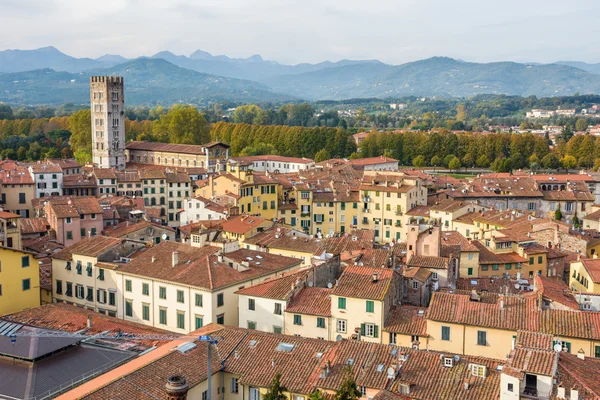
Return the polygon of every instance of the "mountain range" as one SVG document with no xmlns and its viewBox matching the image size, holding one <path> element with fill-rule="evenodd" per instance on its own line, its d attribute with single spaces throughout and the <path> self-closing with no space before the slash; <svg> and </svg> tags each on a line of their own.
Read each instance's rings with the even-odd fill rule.
<svg viewBox="0 0 600 400">
<path fill-rule="evenodd" d="M 280 102 L 298 100 L 342 99 L 363 97 L 398 98 L 405 96 L 427 96 L 462 97 L 480 94 L 497 94 L 549 96 L 570 95 L 575 93 L 600 94 L 600 64 L 590 64 L 574 61 L 561 61 L 551 64 L 525 64 L 510 62 L 474 63 L 443 57 L 438 57 L 397 65 L 389 65 L 376 60 L 346 60 L 308 64 L 288 65 L 266 60 L 259 55 L 243 58 L 232 58 L 222 55 L 214 56 L 200 49 L 185 57 L 164 50 L 152 56 L 128 59 L 119 55 L 106 55 L 96 58 L 76 58 L 63 53 L 52 46 L 33 50 L 0 50 L 0 101 L 15 104 L 41 104 L 84 103 L 88 101 L 88 84 L 90 75 L 121 75 L 125 77 L 128 105 L 145 105 L 181 103 L 205 104 L 221 101 L 250 102 Z"/>
</svg>

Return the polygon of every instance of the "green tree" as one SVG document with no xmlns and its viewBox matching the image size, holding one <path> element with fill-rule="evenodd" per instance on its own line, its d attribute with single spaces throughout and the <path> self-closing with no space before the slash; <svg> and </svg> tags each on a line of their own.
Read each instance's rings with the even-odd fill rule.
<svg viewBox="0 0 600 400">
<path fill-rule="evenodd" d="M 256 105 L 243 105 L 236 108 L 233 115 L 233 118 L 236 123 L 246 123 L 250 124 L 255 123 L 260 115 L 262 109 Z"/>
<path fill-rule="evenodd" d="M 561 135 L 562 139 L 566 142 L 568 142 L 574 135 L 570 124 L 567 123 L 564 127 Z"/>
<path fill-rule="evenodd" d="M 316 389 L 313 393 L 308 396 L 308 400 L 326 400 L 327 398 L 320 390 Z"/>
<path fill-rule="evenodd" d="M 320 150 L 315 154 L 315 159 L 314 157 L 315 162 L 321 162 L 327 160 L 331 158 L 329 153 L 325 148 Z"/>
<path fill-rule="evenodd" d="M 535 169 L 539 168 L 540 162 L 536 154 L 535 153 L 531 155 L 528 160 L 529 166 L 532 170 L 537 170 Z"/>
<path fill-rule="evenodd" d="M 10 106 L 9 106 L 6 104 L 0 104 L 0 120 L 2 120 L 7 119 L 5 120 L 12 119 L 13 117 L 13 111 Z"/>
<path fill-rule="evenodd" d="M 87 151 L 90 155 L 92 151 L 92 141 L 91 112 L 90 109 L 81 110 L 74 113 L 69 117 L 69 128 L 71 132 L 70 143 L 71 148 L 74 154 L 75 153 L 80 150 Z M 110 121 L 104 121 L 105 127 Z M 104 133 L 108 135 L 108 132 Z"/>
<path fill-rule="evenodd" d="M 288 390 L 280 384 L 281 374 L 277 373 L 273 378 L 272 382 L 268 389 L 268 391 L 263 398 L 265 400 L 288 400 L 287 396 L 284 393 Z"/>
<path fill-rule="evenodd" d="M 482 168 L 486 168 L 490 166 L 490 161 L 486 154 L 482 154 L 477 158 L 476 163 L 477 167 Z"/>
<path fill-rule="evenodd" d="M 335 395 L 335 400 L 357 400 L 362 396 L 353 377 L 353 373 L 352 369 L 350 365 L 346 365 L 342 371 L 344 378 L 342 384 L 338 390 Z"/>
<path fill-rule="evenodd" d="M 567 172 L 571 169 L 575 168 L 577 165 L 577 161 L 574 156 L 569 155 L 565 155 L 560 161 L 561 166 L 565 169 L 566 173 Z"/>
<path fill-rule="evenodd" d="M 92 161 L 92 157 L 91 152 L 88 151 L 84 149 L 80 149 L 74 152 L 73 153 L 73 154 L 75 158 L 80 164 L 84 165 L 91 162 Z"/>
<path fill-rule="evenodd" d="M 450 170 L 457 170 L 461 168 L 461 163 L 459 158 L 457 157 L 455 157 L 451 159 L 448 165 L 448 166 Z"/>
<path fill-rule="evenodd" d="M 544 168 L 556 170 L 560 167 L 560 161 L 556 154 L 552 153 L 548 153 L 547 155 L 542 158 L 541 163 Z"/>
<path fill-rule="evenodd" d="M 469 168 L 474 166 L 475 165 L 475 161 L 473 156 L 471 153 L 467 153 L 462 159 L 462 164 L 465 168 Z"/>
<path fill-rule="evenodd" d="M 513 169 L 512 168 L 511 160 L 506 158 L 497 158 L 492 164 L 490 167 L 493 171 L 498 172 L 509 172 Z"/>
<path fill-rule="evenodd" d="M 555 211 L 555 220 L 559 220 L 558 221 L 562 220 L 562 211 L 561 213 L 560 208 L 557 208 Z"/>
<path fill-rule="evenodd" d="M 432 157 L 430 163 L 431 166 L 438 167 L 440 166 L 442 161 L 440 157 L 437 155 L 436 155 Z"/>
<path fill-rule="evenodd" d="M 415 157 L 412 162 L 412 165 L 417 168 L 421 168 L 425 167 L 426 164 L 425 159 L 423 155 L 418 155 L 420 156 Z"/>
<path fill-rule="evenodd" d="M 575 127 L 576 131 L 582 132 L 580 131 L 586 131 L 586 130 L 588 126 L 588 120 L 584 118 L 580 118 L 576 120 Z"/>
<path fill-rule="evenodd" d="M 21 161 L 24 160 L 25 160 L 26 156 L 27 149 L 23 146 L 22 146 L 18 148 L 17 153 L 17 160 Z"/>
<path fill-rule="evenodd" d="M 456 120 L 459 121 L 464 121 L 468 118 L 467 117 L 466 107 L 464 103 L 462 103 L 458 105 L 456 109 Z"/>
<path fill-rule="evenodd" d="M 196 107 L 181 105 L 175 105 L 166 114 L 162 114 L 159 120 L 153 122 L 152 132 L 155 140 L 160 142 L 182 144 L 203 144 L 210 141 L 210 128 L 208 122 Z"/>
<path fill-rule="evenodd" d="M 581 222 L 577 216 L 577 214 L 575 214 L 572 221 L 574 228 L 580 228 L 581 226 Z"/>
</svg>

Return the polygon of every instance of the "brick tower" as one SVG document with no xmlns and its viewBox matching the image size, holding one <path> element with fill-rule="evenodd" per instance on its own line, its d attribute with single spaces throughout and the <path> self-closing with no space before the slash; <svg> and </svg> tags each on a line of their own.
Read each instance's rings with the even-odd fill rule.
<svg viewBox="0 0 600 400">
<path fill-rule="evenodd" d="M 91 76 L 90 81 L 90 90 L 92 133 L 92 160 L 94 164 L 102 168 L 114 168 L 121 170 L 125 168 L 126 157 L 125 152 L 124 88 L 123 77 L 105 76 Z"/>
</svg>

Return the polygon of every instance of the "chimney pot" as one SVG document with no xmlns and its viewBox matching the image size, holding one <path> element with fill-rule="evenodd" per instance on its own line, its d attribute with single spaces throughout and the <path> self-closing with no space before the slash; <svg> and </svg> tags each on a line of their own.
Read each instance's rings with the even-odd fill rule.
<svg viewBox="0 0 600 400">
<path fill-rule="evenodd" d="M 175 250 L 172 254 L 172 267 L 174 267 L 179 264 L 179 253 L 176 251 Z"/>
<path fill-rule="evenodd" d="M 186 400 L 189 386 L 185 377 L 176 375 L 168 378 L 165 386 L 166 392 L 166 400 Z"/>
<path fill-rule="evenodd" d="M 87 327 L 88 329 L 92 328 L 93 325 L 92 318 L 91 316 L 88 316 L 87 321 Z"/>
</svg>

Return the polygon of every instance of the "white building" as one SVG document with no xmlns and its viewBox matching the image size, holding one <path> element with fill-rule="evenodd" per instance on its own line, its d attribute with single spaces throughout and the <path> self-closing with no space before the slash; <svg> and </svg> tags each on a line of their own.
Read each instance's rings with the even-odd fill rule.
<svg viewBox="0 0 600 400">
<path fill-rule="evenodd" d="M 529 118 L 549 118 L 555 115 L 555 111 L 550 110 L 532 109 L 531 111 L 526 113 L 526 117 Z"/>
<path fill-rule="evenodd" d="M 252 170 L 256 172 L 273 172 L 277 171 L 281 173 L 290 173 L 313 168 L 315 164 L 314 160 L 306 158 L 286 157 L 274 155 L 262 155 L 258 156 L 235 157 L 229 160 L 228 161 L 230 165 L 247 166 Z"/>
<path fill-rule="evenodd" d="M 122 239 L 103 236 L 95 236 L 90 238 L 86 238 L 52 255 L 52 286 L 53 298 L 55 302 L 64 302 L 116 317 L 121 300 L 118 290 L 116 269 L 128 260 L 127 256 L 145 246 L 139 242 L 133 242 Z"/>
<path fill-rule="evenodd" d="M 63 192 L 62 190 L 63 182 L 63 174 L 62 170 L 59 166 L 52 164 L 45 164 L 37 163 L 29 166 L 28 170 L 35 183 L 35 197 L 37 198 L 55 196 L 62 196 Z"/>
<path fill-rule="evenodd" d="M 351 165 L 354 169 L 368 171 L 398 171 L 398 160 L 391 158 L 380 156 L 381 157 L 361 158 L 350 160 Z"/>
<path fill-rule="evenodd" d="M 226 218 L 228 214 L 227 208 L 210 200 L 200 196 L 197 196 L 183 201 L 183 209 L 179 214 L 180 225 L 183 226 L 197 221 L 212 220 L 217 220 Z"/>
<path fill-rule="evenodd" d="M 300 268 L 301 260 L 243 249 L 224 254 L 221 248 L 211 246 L 197 247 L 175 242 L 162 242 L 145 251 L 130 262 L 119 268 L 117 282 L 118 292 L 123 298 L 117 316 L 132 321 L 179 333 L 188 333 L 210 323 L 238 325 L 238 297 L 236 291 L 286 272 Z"/>
</svg>

